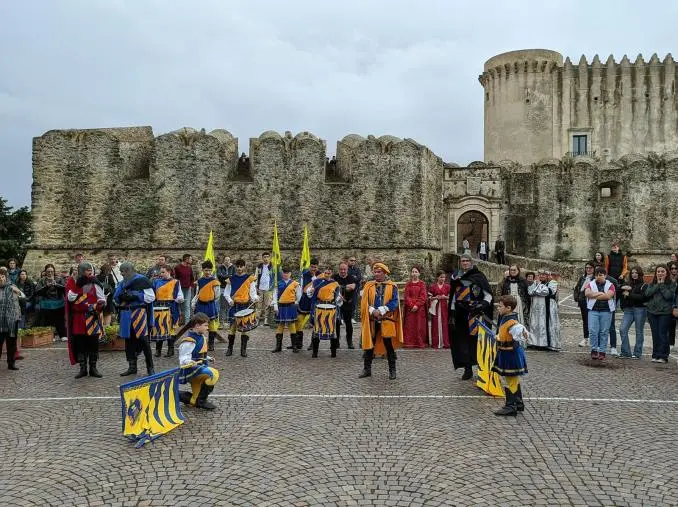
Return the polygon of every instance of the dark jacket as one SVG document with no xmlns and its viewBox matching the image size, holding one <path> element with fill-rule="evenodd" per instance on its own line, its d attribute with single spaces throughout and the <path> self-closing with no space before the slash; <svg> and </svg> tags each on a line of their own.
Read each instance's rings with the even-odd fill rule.
<svg viewBox="0 0 678 507">
<path fill-rule="evenodd" d="M 518 283 L 518 292 L 521 299 L 524 305 L 527 304 L 528 299 L 527 288 L 528 288 L 526 280 L 521 277 L 516 278 L 518 279 L 513 279 L 510 277 L 505 277 L 502 283 L 500 291 L 500 295 L 508 295 L 511 293 L 510 288 L 511 283 Z"/>
<path fill-rule="evenodd" d="M 668 282 L 659 284 L 651 284 L 646 287 L 645 295 L 647 296 L 646 306 L 648 313 L 655 315 L 667 315 L 672 313 L 676 290 L 676 282 L 672 282 Z"/>
<path fill-rule="evenodd" d="M 585 289 L 584 285 L 593 279 L 584 274 L 579 279 L 573 291 L 573 299 L 578 305 L 582 309 L 587 309 L 587 299 L 585 295 Z"/>
<path fill-rule="evenodd" d="M 217 271 L 216 275 L 221 284 L 221 287 L 224 288 L 231 276 L 235 275 L 235 266 L 236 265 L 232 264 L 228 267 L 223 264 L 219 264 L 217 267 Z"/>
<path fill-rule="evenodd" d="M 628 284 L 623 282 L 622 286 L 627 285 L 632 286 L 628 296 L 623 295 L 625 294 L 620 289 L 620 293 L 619 297 L 622 310 L 639 307 L 645 307 L 645 302 L 647 299 L 645 292 L 647 286 L 642 279 L 635 281 L 629 280 Z"/>
</svg>

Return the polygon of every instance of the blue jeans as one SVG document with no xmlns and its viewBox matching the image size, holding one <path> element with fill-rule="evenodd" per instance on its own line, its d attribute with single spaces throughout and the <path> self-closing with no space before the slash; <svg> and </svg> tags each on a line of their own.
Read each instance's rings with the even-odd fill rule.
<svg viewBox="0 0 678 507">
<path fill-rule="evenodd" d="M 646 320 L 646 307 L 633 307 L 624 309 L 620 333 L 621 335 L 621 356 L 631 356 L 629 337 L 628 332 L 632 323 L 635 323 L 635 345 L 633 355 L 641 358 L 644 341 L 644 327 Z"/>
<path fill-rule="evenodd" d="M 653 345 L 652 359 L 664 359 L 668 360 L 669 352 L 668 329 L 670 321 L 672 317 L 670 314 L 664 315 L 656 315 L 648 312 L 647 314 L 651 329 Z"/>
<path fill-rule="evenodd" d="M 590 309 L 588 318 L 589 326 L 589 338 L 592 352 L 600 352 L 605 353 L 607 349 L 608 340 L 610 328 L 610 321 L 613 315 L 611 312 L 602 312 L 591 310 Z"/>
<path fill-rule="evenodd" d="M 191 314 L 192 287 L 186 288 L 181 287 L 184 300 L 181 312 L 184 317 L 184 321 L 186 324 L 190 320 Z"/>
</svg>

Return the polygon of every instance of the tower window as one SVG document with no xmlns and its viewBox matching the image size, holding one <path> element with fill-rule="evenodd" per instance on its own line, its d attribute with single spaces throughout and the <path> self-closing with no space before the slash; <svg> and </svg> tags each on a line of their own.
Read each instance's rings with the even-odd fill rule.
<svg viewBox="0 0 678 507">
<path fill-rule="evenodd" d="M 587 155 L 588 151 L 588 135 L 574 135 L 572 139 L 572 155 L 575 156 Z"/>
</svg>

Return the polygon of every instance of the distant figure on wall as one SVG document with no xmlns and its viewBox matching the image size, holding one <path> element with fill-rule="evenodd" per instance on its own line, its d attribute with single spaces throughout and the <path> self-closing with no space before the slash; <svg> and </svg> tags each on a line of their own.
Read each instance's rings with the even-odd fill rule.
<svg viewBox="0 0 678 507">
<path fill-rule="evenodd" d="M 471 253 L 470 244 L 467 237 L 465 237 L 463 238 L 462 247 L 462 254 L 470 255 Z"/>
<path fill-rule="evenodd" d="M 497 263 L 502 265 L 506 264 L 505 259 L 505 243 L 501 234 L 497 238 L 494 248 Z"/>
<path fill-rule="evenodd" d="M 482 240 L 481 240 L 479 244 L 478 243 L 477 251 L 479 258 L 483 261 L 487 261 L 488 259 L 488 246 L 486 241 Z"/>
</svg>

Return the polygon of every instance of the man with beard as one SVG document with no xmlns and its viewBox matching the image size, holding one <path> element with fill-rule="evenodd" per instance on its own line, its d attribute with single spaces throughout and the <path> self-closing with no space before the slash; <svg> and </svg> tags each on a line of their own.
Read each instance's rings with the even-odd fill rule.
<svg viewBox="0 0 678 507">
<path fill-rule="evenodd" d="M 484 315 L 491 321 L 493 312 L 493 298 L 491 288 L 487 279 L 472 263 L 472 257 L 468 254 L 462 254 L 460 261 L 461 270 L 451 275 L 450 282 L 452 296 L 449 301 L 449 333 L 452 357 L 454 369 L 465 368 L 461 380 L 471 379 L 473 375 L 472 366 L 477 364 L 477 345 L 478 323 L 477 319 Z"/>
<path fill-rule="evenodd" d="M 155 374 L 151 349 L 149 341 L 149 337 L 154 324 L 152 303 L 155 299 L 155 294 L 150 281 L 144 276 L 137 273 L 132 263 L 124 261 L 119 267 L 124 280 L 118 284 L 114 296 L 115 303 L 119 306 L 120 326 L 120 337 L 125 339 L 125 350 L 129 368 L 120 376 L 137 375 L 137 350 L 141 349 L 144 353 L 148 375 Z"/>
<path fill-rule="evenodd" d="M 103 309 L 106 304 L 106 298 L 103 287 L 94 274 L 94 269 L 89 262 L 83 261 L 78 266 L 78 273 L 77 280 L 70 276 L 66 284 L 66 312 L 69 349 L 72 365 L 77 360 L 80 366 L 80 372 L 74 377 L 78 379 L 88 375 L 87 363 L 89 359 L 89 375 L 98 378 L 102 377 L 96 366 L 99 354 L 99 339 L 103 331 Z"/>
</svg>

